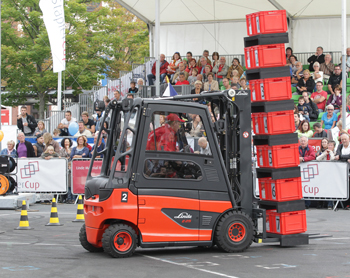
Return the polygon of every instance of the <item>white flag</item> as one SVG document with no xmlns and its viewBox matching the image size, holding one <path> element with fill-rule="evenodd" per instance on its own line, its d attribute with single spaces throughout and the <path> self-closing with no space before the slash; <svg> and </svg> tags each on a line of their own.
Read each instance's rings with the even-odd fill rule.
<svg viewBox="0 0 350 278">
<path fill-rule="evenodd" d="M 63 4 L 63 0 L 40 0 L 39 5 L 43 13 L 43 18 L 48 34 L 52 53 L 53 61 L 53 72 L 60 72 L 65 70 L 65 62 L 66 58 L 65 47 L 65 21 Z"/>
</svg>

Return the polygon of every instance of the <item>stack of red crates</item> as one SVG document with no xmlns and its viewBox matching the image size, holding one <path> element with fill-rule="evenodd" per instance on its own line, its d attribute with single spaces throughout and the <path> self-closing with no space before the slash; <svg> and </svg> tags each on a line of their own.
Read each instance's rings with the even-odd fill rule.
<svg viewBox="0 0 350 278">
<path fill-rule="evenodd" d="M 299 165 L 298 138 L 295 130 L 293 110 L 294 106 L 291 89 L 290 69 L 286 64 L 285 45 L 288 41 L 286 10 L 277 10 L 275 11 L 263 11 L 247 15 L 246 17 L 248 37 L 244 38 L 245 48 L 245 61 L 251 92 L 253 130 L 255 134 L 253 141 L 257 151 L 257 176 L 259 180 L 259 188 L 260 196 L 259 207 L 266 209 L 266 229 L 268 237 L 283 237 L 294 236 L 306 232 L 306 222 L 305 205 L 302 199 L 302 188 Z"/>
</svg>

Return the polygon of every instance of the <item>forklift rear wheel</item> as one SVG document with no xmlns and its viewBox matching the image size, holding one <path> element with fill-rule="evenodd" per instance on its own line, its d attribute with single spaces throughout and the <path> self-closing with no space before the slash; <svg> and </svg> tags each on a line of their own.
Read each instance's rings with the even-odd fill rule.
<svg viewBox="0 0 350 278">
<path fill-rule="evenodd" d="M 252 219 L 246 214 L 240 211 L 236 212 L 230 211 L 223 215 L 219 221 L 216 229 L 215 236 L 215 240 L 218 247 L 222 250 L 226 252 L 240 252 L 246 249 L 252 244 L 253 238 L 254 227 Z"/>
<path fill-rule="evenodd" d="M 79 238 L 80 242 L 83 248 L 90 252 L 103 252 L 103 248 L 101 247 L 97 247 L 89 243 L 87 239 L 85 224 L 81 227 L 79 235 Z"/>
<path fill-rule="evenodd" d="M 135 230 L 131 227 L 125 224 L 115 224 L 108 227 L 105 231 L 102 238 L 102 244 L 104 251 L 113 257 L 117 258 L 121 258 L 128 257 L 132 256 L 136 248 L 137 244 L 137 236 Z"/>
</svg>

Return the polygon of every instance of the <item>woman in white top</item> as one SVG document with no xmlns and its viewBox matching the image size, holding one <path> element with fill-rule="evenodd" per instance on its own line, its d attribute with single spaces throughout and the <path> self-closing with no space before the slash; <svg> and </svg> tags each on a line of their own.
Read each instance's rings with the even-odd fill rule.
<svg viewBox="0 0 350 278">
<path fill-rule="evenodd" d="M 329 141 L 325 138 L 321 141 L 327 140 L 328 148 L 326 149 L 317 156 L 316 159 L 318 161 L 324 161 L 328 160 L 331 161 L 335 159 L 335 141 L 331 140 Z"/>
<path fill-rule="evenodd" d="M 193 118 L 192 128 L 189 133 L 191 137 L 201 137 L 203 132 L 203 125 L 201 121 L 201 119 L 199 115 L 194 115 Z"/>
<path fill-rule="evenodd" d="M 313 65 L 314 71 L 312 74 L 312 76 L 316 84 L 319 81 L 323 82 L 323 73 L 324 72 L 320 71 L 320 66 L 319 62 L 315 62 Z"/>
</svg>

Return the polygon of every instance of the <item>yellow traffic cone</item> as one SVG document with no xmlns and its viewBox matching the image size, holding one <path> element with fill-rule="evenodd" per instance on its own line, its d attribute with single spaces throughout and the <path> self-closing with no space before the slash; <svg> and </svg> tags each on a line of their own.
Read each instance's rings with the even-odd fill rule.
<svg viewBox="0 0 350 278">
<path fill-rule="evenodd" d="M 22 202 L 22 207 L 20 220 L 19 227 L 15 228 L 15 230 L 27 230 L 34 229 L 29 226 L 28 214 L 27 213 L 26 201 L 24 199 Z"/>
<path fill-rule="evenodd" d="M 61 226 L 64 224 L 60 224 L 59 221 L 57 210 L 57 205 L 56 200 L 54 197 L 52 200 L 52 205 L 50 217 L 50 222 L 44 226 Z"/>
<path fill-rule="evenodd" d="M 76 219 L 71 222 L 85 222 L 84 217 L 84 211 L 83 200 L 81 195 L 79 195 L 78 201 L 77 212 Z"/>
</svg>

